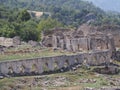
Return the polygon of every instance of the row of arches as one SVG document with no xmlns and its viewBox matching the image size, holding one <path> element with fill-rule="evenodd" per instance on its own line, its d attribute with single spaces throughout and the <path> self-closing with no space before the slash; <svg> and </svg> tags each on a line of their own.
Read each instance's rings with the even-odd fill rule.
<svg viewBox="0 0 120 90">
<path fill-rule="evenodd" d="M 11 63 L 8 63 L 4 66 L 7 66 L 6 69 L 5 73 L 7 74 L 7 73 L 11 75 L 13 74 L 17 74 L 16 73 L 20 75 L 31 74 L 32 74 L 32 75 L 45 73 L 48 72 L 46 73 L 51 72 L 60 71 L 61 69 L 66 70 L 67 68 L 67 70 L 73 66 L 78 65 L 78 64 L 81 65 L 81 64 L 88 65 L 88 64 L 91 65 L 96 65 L 104 63 L 108 60 L 108 56 L 110 56 L 106 53 L 107 54 L 103 53 L 104 54 L 100 53 L 95 53 L 97 54 L 85 54 L 80 56 L 80 55 L 75 57 L 73 56 L 67 57 L 67 58 L 65 57 L 61 58 L 60 56 L 60 59 L 57 57 L 56 61 L 54 57 L 54 61 L 52 57 L 51 60 L 52 58 L 51 62 L 49 58 L 49 60 L 43 60 L 42 62 L 42 59 L 39 63 L 38 61 L 36 62 L 31 61 L 24 63 L 26 62 L 21 63 L 23 62 L 19 62 L 19 61 L 16 63 L 13 64 L 14 63 L 9 64 Z M 18 65 L 18 62 L 20 63 Z M 3 71 L 2 71 L 3 73 L 5 72 Z M 57 60 L 58 59 L 60 60 Z"/>
<path fill-rule="evenodd" d="M 47 72 L 51 71 L 49 67 L 49 66 L 48 62 L 43 62 L 41 65 L 37 64 L 32 64 L 30 69 L 29 67 L 28 69 L 27 64 L 26 66 L 22 64 L 22 65 L 19 66 L 17 70 L 19 70 L 17 72 L 13 69 L 15 69 L 12 65 L 8 67 L 8 74 L 16 74 L 14 73 L 23 74 L 30 73 L 28 74 L 32 73 L 35 74 L 39 74 L 39 70 L 41 66 L 42 68 L 42 72 Z M 70 63 L 68 59 L 64 60 L 63 66 L 61 68 L 59 64 L 60 62 L 59 63 L 56 59 L 52 65 L 53 69 L 53 71 L 56 71 L 62 68 L 67 68 L 71 66 L 69 65 L 73 65 L 71 64 Z M 79 59 L 77 57 L 75 60 L 74 58 L 74 63 L 73 64 L 78 64 L 79 63 Z"/>
</svg>

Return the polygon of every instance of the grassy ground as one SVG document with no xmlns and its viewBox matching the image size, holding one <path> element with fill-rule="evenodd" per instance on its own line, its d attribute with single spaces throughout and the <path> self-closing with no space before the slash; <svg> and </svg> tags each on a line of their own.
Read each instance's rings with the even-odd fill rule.
<svg viewBox="0 0 120 90">
<path fill-rule="evenodd" d="M 54 51 L 50 48 L 46 48 L 42 49 L 38 47 L 34 48 L 29 47 L 29 49 L 29 52 L 24 53 L 26 52 L 23 52 L 21 50 L 24 50 L 25 51 L 25 49 L 28 48 L 28 47 L 25 48 L 24 46 L 24 48 L 22 47 L 18 48 L 16 48 L 12 49 L 14 48 L 8 49 L 6 51 L 7 53 L 5 54 L 0 54 L 0 61 L 11 60 L 17 60 L 31 58 L 44 57 L 49 56 L 47 57 L 51 56 L 66 55 L 75 54 L 70 52 L 59 50 Z M 18 53 L 14 53 L 17 51 L 21 51 Z M 9 53 L 7 52 L 11 52 Z"/>
<path fill-rule="evenodd" d="M 13 89 L 18 90 L 84 90 L 82 89 L 86 87 L 90 87 L 99 88 L 105 86 L 114 86 L 112 85 L 111 85 L 109 80 L 105 79 L 109 77 L 109 78 L 118 79 L 116 78 L 120 79 L 119 76 L 120 75 L 105 75 L 97 74 L 93 72 L 90 70 L 88 70 L 80 68 L 81 69 L 79 69 L 75 71 L 70 71 L 63 73 L 52 74 L 48 75 L 38 76 L 31 76 L 19 77 L 5 78 L 0 80 L 0 90 L 9 90 Z M 87 79 L 87 83 L 86 81 Z M 56 81 L 58 82 L 55 82 Z"/>
</svg>

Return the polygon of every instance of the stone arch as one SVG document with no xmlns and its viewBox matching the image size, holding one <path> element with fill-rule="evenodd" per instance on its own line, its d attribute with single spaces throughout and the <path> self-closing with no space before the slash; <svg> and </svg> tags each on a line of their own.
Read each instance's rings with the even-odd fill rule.
<svg viewBox="0 0 120 90">
<path fill-rule="evenodd" d="M 8 74 L 13 74 L 14 73 L 13 68 L 11 65 L 9 68 L 8 66 Z"/>
<path fill-rule="evenodd" d="M 59 68 L 59 66 L 58 61 L 55 61 L 54 64 L 54 70 L 58 70 Z"/>
<path fill-rule="evenodd" d="M 101 39 L 96 39 L 96 48 L 99 50 L 103 49 L 102 48 L 101 43 Z"/>
<path fill-rule="evenodd" d="M 90 63 L 94 65 L 96 65 L 98 63 L 97 58 L 97 56 L 95 55 L 93 56 L 92 57 L 92 61 Z"/>
<path fill-rule="evenodd" d="M 100 55 L 100 61 L 99 59 L 100 63 L 106 63 L 106 57 L 104 55 Z"/>
<path fill-rule="evenodd" d="M 22 64 L 19 69 L 20 69 L 20 73 L 25 73 L 25 66 Z"/>
<path fill-rule="evenodd" d="M 36 64 L 32 64 L 31 72 L 33 73 L 37 73 L 39 71 L 37 70 L 38 68 Z"/>
<path fill-rule="evenodd" d="M 78 58 L 75 58 L 75 64 L 78 64 L 79 62 Z"/>
<path fill-rule="evenodd" d="M 89 64 L 88 63 L 88 58 L 86 57 L 84 57 L 83 61 L 83 65 Z"/>
<path fill-rule="evenodd" d="M 49 71 L 48 63 L 46 61 L 43 65 L 43 71 Z"/>
<path fill-rule="evenodd" d="M 96 42 L 96 48 L 100 50 L 105 49 L 107 49 L 107 45 L 105 40 L 99 39 L 97 39 Z"/>
<path fill-rule="evenodd" d="M 64 67 L 67 68 L 69 65 L 69 61 L 66 59 L 64 63 Z"/>
</svg>

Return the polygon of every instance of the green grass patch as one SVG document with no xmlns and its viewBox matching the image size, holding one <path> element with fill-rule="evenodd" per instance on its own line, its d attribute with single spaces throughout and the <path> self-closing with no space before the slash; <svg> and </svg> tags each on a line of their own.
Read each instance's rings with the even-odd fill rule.
<svg viewBox="0 0 120 90">
<path fill-rule="evenodd" d="M 54 51 L 50 49 L 45 49 L 43 50 L 42 50 L 38 52 L 25 53 L 21 54 L 23 53 L 17 54 L 8 54 L 4 55 L 6 54 L 1 54 L 0 57 L 0 61 L 14 60 L 26 59 L 30 59 L 28 58 L 32 59 L 30 58 L 35 58 L 39 57 L 37 58 L 42 57 L 48 57 L 52 56 L 65 55 L 72 55 L 73 53 L 61 51 L 57 50 L 58 51 Z"/>
</svg>

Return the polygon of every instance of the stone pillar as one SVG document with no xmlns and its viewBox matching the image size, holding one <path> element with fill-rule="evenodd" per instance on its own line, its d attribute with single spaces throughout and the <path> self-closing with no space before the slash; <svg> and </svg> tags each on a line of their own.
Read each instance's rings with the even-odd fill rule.
<svg viewBox="0 0 120 90">
<path fill-rule="evenodd" d="M 64 39 L 60 40 L 60 48 L 64 50 L 64 40 L 62 40 Z"/>
<path fill-rule="evenodd" d="M 54 61 L 53 63 L 54 59 L 53 58 L 49 58 L 48 62 L 47 60 L 49 70 L 52 71 L 54 70 Z"/>
<path fill-rule="evenodd" d="M 74 53 L 76 50 L 76 44 L 74 39 L 72 39 L 71 42 L 72 48 Z"/>
<path fill-rule="evenodd" d="M 91 50 L 94 50 L 92 51 L 96 50 L 96 42 L 95 38 L 91 38 L 90 42 Z"/>
<path fill-rule="evenodd" d="M 66 49 L 70 51 L 72 50 L 71 47 L 71 43 L 70 38 L 69 40 L 66 36 Z"/>
<path fill-rule="evenodd" d="M 9 74 L 7 73 L 9 72 L 7 63 L 1 63 L 0 66 L 1 71 L 0 69 L 1 73 L 5 75 L 5 74 Z"/>
<path fill-rule="evenodd" d="M 113 53 L 114 52 L 116 51 L 114 40 L 112 35 L 109 35 L 109 39 L 110 49 Z"/>
<path fill-rule="evenodd" d="M 69 67 L 70 65 L 74 65 L 75 64 L 74 60 L 75 62 L 75 57 L 73 56 L 68 56 Z"/>
<path fill-rule="evenodd" d="M 59 61 L 58 66 L 59 64 L 59 68 L 65 67 L 64 66 L 64 62 L 66 59 L 66 57 L 62 56 L 64 57 L 60 57 L 56 59 Z"/>
<path fill-rule="evenodd" d="M 41 59 L 38 59 L 38 67 L 37 65 L 38 69 L 38 73 L 41 74 L 43 73 L 43 63 Z"/>
<path fill-rule="evenodd" d="M 57 48 L 57 37 L 53 35 L 52 38 L 52 40 L 53 48 Z"/>
<path fill-rule="evenodd" d="M 19 74 L 17 73 L 21 73 L 20 72 L 21 63 L 19 62 L 17 62 L 13 64 L 14 73 Z"/>
<path fill-rule="evenodd" d="M 60 36 L 57 36 L 57 47 L 60 47 L 60 43 L 61 45 L 60 40 Z"/>
</svg>

